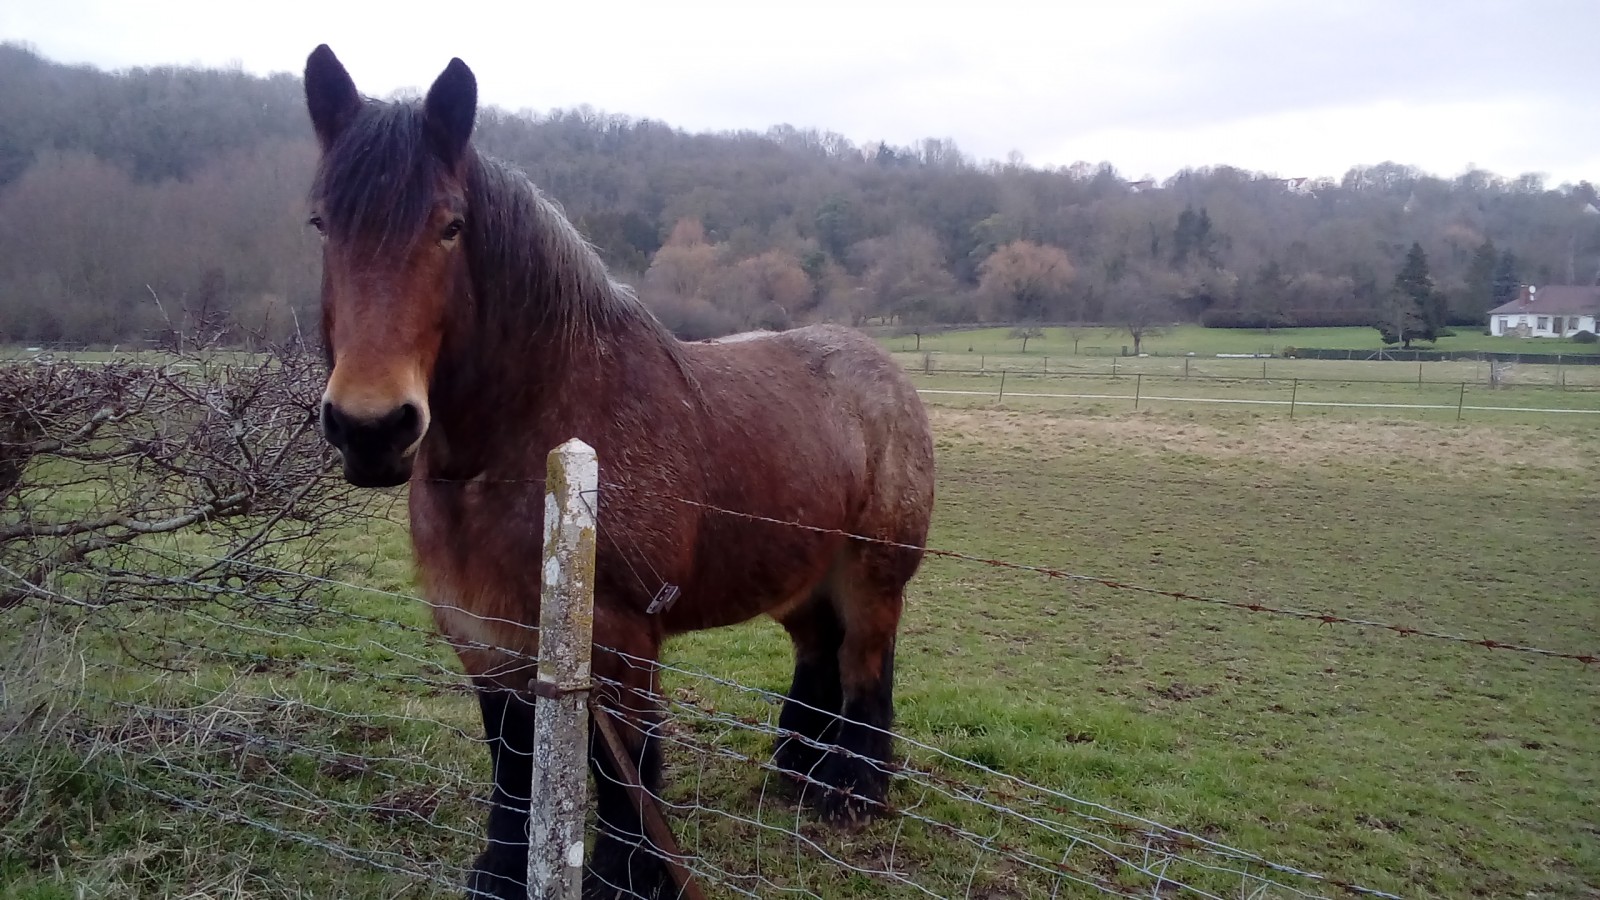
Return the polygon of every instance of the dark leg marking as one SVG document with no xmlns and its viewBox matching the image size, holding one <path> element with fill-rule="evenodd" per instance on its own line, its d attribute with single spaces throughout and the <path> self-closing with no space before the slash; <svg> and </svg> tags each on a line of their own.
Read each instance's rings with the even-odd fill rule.
<svg viewBox="0 0 1600 900">
<path fill-rule="evenodd" d="M 831 752 L 822 763 L 819 780 L 841 790 L 827 793 L 822 805 L 824 817 L 837 824 L 855 825 L 881 814 L 888 794 L 889 776 L 887 769 L 892 753 L 893 693 L 894 645 L 892 638 L 873 654 L 878 659 L 847 661 L 843 664 L 847 672 L 858 667 L 876 671 L 876 676 L 860 679 L 846 687 L 842 721 L 834 743 L 845 752 Z M 852 649 L 847 640 L 843 653 Z"/>
<path fill-rule="evenodd" d="M 473 864 L 468 881 L 468 897 L 497 900 L 526 900 L 526 885 L 529 793 L 531 788 L 534 709 L 531 702 L 507 690 L 479 680 L 477 695 L 485 727 L 485 735 L 493 770 L 493 783 L 487 833 L 487 846 Z"/>
<path fill-rule="evenodd" d="M 820 594 L 806 606 L 787 617 L 783 623 L 793 642 L 796 659 L 791 687 L 779 716 L 779 728 L 825 744 L 834 742 L 843 702 L 839 663 L 840 646 L 843 639 L 843 627 L 828 598 Z M 792 737 L 780 736 L 775 743 L 775 764 L 781 769 L 817 779 L 825 751 Z M 804 794 L 809 784 L 800 780 L 797 785 Z M 818 786 L 810 784 L 810 792 L 815 792 Z"/>
</svg>

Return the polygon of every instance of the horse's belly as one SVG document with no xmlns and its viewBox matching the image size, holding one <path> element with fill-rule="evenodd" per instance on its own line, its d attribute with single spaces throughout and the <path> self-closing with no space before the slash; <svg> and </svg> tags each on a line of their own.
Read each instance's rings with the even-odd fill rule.
<svg viewBox="0 0 1600 900">
<path fill-rule="evenodd" d="M 664 613 L 663 623 L 669 634 L 733 625 L 764 615 L 782 618 L 785 612 L 807 601 L 827 580 L 845 544 L 842 537 L 789 530 L 784 535 L 771 532 L 781 526 L 768 525 L 744 532 L 745 540 L 716 541 L 713 557 L 701 561 L 695 579 L 685 587 L 678 601 Z"/>
</svg>

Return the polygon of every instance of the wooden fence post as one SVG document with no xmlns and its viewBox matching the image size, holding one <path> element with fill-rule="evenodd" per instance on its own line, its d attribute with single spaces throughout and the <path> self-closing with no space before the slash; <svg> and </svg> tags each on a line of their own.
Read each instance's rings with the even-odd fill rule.
<svg viewBox="0 0 1600 900">
<path fill-rule="evenodd" d="M 1002 368 L 1001 373 L 997 403 L 1003 403 L 1005 381 L 1006 375 L 1006 370 Z"/>
<path fill-rule="evenodd" d="M 1296 405 L 1299 379 L 1295 378 L 1292 384 L 1292 388 L 1290 410 L 1290 416 L 1291 420 L 1294 418 Z"/>
<path fill-rule="evenodd" d="M 549 453 L 544 508 L 544 532 L 538 672 L 532 686 L 536 699 L 529 833 L 528 892 L 529 900 L 579 900 L 582 890 L 587 802 L 588 694 L 590 688 L 597 523 L 598 462 L 594 448 L 574 438 Z"/>
</svg>

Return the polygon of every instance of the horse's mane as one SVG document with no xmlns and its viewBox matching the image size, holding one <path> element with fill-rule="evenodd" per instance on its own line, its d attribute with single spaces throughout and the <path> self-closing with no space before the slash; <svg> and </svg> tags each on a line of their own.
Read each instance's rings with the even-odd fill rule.
<svg viewBox="0 0 1600 900">
<path fill-rule="evenodd" d="M 527 177 L 509 165 L 469 147 L 465 168 L 468 210 L 464 240 L 481 324 L 498 331 L 483 337 L 495 340 L 548 339 L 571 351 L 592 340 L 625 332 L 655 338 L 694 387 L 680 344 L 627 286 L 612 279 L 597 252 Z M 404 252 L 427 234 L 423 225 L 430 214 L 446 165 L 431 148 L 421 104 L 368 101 L 322 159 L 312 188 L 329 230 L 359 236 L 358 247 L 371 253 Z"/>
<path fill-rule="evenodd" d="M 622 328 L 642 326 L 676 355 L 680 344 L 627 286 L 612 279 L 598 254 L 556 206 L 525 175 L 508 164 L 475 151 L 468 177 L 468 203 L 467 246 L 473 266 L 474 286 L 480 301 L 490 305 L 532 303 L 539 324 L 567 343 L 615 333 Z"/>
</svg>

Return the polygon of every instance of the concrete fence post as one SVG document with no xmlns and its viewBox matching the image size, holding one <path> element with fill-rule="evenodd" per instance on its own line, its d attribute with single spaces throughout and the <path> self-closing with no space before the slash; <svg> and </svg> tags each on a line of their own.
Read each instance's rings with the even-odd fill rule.
<svg viewBox="0 0 1600 900">
<path fill-rule="evenodd" d="M 536 697 L 529 835 L 528 894 L 530 900 L 577 900 L 581 897 L 587 803 L 588 695 L 590 690 L 598 494 L 598 462 L 594 449 L 574 438 L 549 453 L 544 511 L 544 531 L 538 671 L 532 687 Z"/>
</svg>

